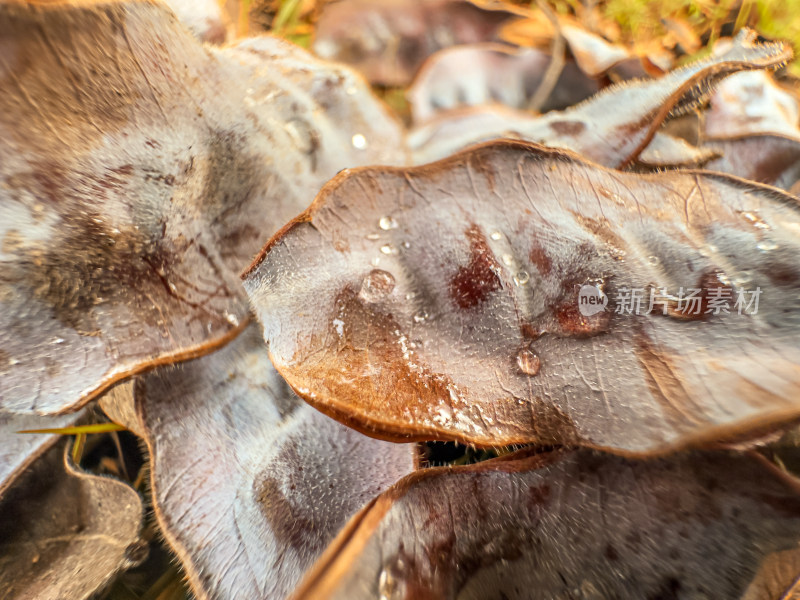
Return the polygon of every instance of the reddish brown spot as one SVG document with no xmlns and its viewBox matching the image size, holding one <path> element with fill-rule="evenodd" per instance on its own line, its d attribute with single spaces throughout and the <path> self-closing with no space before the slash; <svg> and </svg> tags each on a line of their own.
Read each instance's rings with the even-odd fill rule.
<svg viewBox="0 0 800 600">
<path fill-rule="evenodd" d="M 783 263 L 771 262 L 766 270 L 766 275 L 773 284 L 779 287 L 790 286 L 796 285 L 800 279 L 800 272 L 796 268 L 789 264 Z"/>
<path fill-rule="evenodd" d="M 545 484 L 541 486 L 529 488 L 529 507 L 533 506 L 538 507 L 548 503 L 551 491 L 549 486 Z"/>
<path fill-rule="evenodd" d="M 586 125 L 580 121 L 557 121 L 550 123 L 550 127 L 557 135 L 576 136 L 582 133 L 586 129 Z"/>
<path fill-rule="evenodd" d="M 552 262 L 542 246 L 536 241 L 534 241 L 529 254 L 529 259 L 532 264 L 536 266 L 542 276 L 547 276 L 551 272 L 552 266 Z"/>
<path fill-rule="evenodd" d="M 589 316 L 581 314 L 579 306 L 579 298 L 580 284 L 573 284 L 561 303 L 554 308 L 554 313 L 562 334 L 577 337 L 588 337 L 607 332 L 612 314 L 608 308 L 604 311 Z"/>
<path fill-rule="evenodd" d="M 449 282 L 449 295 L 460 309 L 471 309 L 487 299 L 490 293 L 501 288 L 503 283 L 498 275 L 500 268 L 491 251 L 485 236 L 477 225 L 472 225 L 464 232 L 470 243 L 470 263 L 466 266 L 461 267 Z"/>
<path fill-rule="evenodd" d="M 534 340 L 538 339 L 544 332 L 530 323 L 521 323 L 520 330 L 523 337 L 528 338 Z"/>
<path fill-rule="evenodd" d="M 619 560 L 619 555 L 616 549 L 613 545 L 609 543 L 605 546 L 604 555 L 607 560 L 614 562 Z"/>
<path fill-rule="evenodd" d="M 701 320 L 707 318 L 710 314 L 708 312 L 711 298 L 718 294 L 728 300 L 728 309 L 732 309 L 736 298 L 734 291 L 730 285 L 722 281 L 723 273 L 717 269 L 710 269 L 702 273 L 695 289 L 701 290 L 696 296 L 699 300 L 689 300 L 690 290 L 685 290 L 684 299 L 680 301 L 676 300 L 668 302 L 667 314 L 672 317 L 687 320 Z"/>
</svg>

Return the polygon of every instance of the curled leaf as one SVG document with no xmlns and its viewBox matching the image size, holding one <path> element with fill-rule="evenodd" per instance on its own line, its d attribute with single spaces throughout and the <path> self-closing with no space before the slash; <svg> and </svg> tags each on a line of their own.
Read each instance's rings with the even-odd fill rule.
<svg viewBox="0 0 800 600">
<path fill-rule="evenodd" d="M 669 117 L 680 115 L 704 102 L 709 91 L 717 81 L 737 71 L 775 67 L 791 59 L 792 53 L 788 45 L 777 43 L 756 43 L 754 31 L 743 30 L 725 50 L 670 72 L 659 79 L 626 82 L 612 86 L 580 104 L 564 111 L 552 111 L 540 117 L 521 117 L 513 128 L 521 138 L 550 146 L 573 150 L 602 165 L 624 167 L 634 160 L 649 143 L 662 123 Z M 468 145 L 501 137 L 508 126 L 493 130 L 491 121 L 483 123 L 483 127 L 468 128 L 471 115 L 465 114 L 455 118 L 450 127 L 454 130 L 461 129 L 462 133 L 457 139 L 439 140 L 429 131 L 439 125 L 435 123 L 420 131 L 411 131 L 409 141 L 417 164 L 442 158 Z"/>
<path fill-rule="evenodd" d="M 800 567 L 800 486 L 755 456 L 730 453 L 687 453 L 661 460 L 637 461 L 582 450 L 499 460 L 467 467 L 429 469 L 408 476 L 359 513 L 330 547 L 293 598 L 319 600 L 388 598 L 468 598 L 520 600 L 583 598 L 711 598 L 775 600 L 791 589 Z"/>
<path fill-rule="evenodd" d="M 661 452 L 679 446 L 749 435 L 800 417 L 800 348 L 796 343 L 800 322 L 800 208 L 795 197 L 718 175 L 682 171 L 645 176 L 602 169 L 565 153 L 520 142 L 487 144 L 441 162 L 410 169 L 363 169 L 339 176 L 324 188 L 313 205 L 272 239 L 246 275 L 245 286 L 264 329 L 275 366 L 298 393 L 321 410 L 372 435 L 394 439 L 449 439 L 490 446 L 517 443 L 578 443 L 635 453 Z"/>
<path fill-rule="evenodd" d="M 415 468 L 415 447 L 372 440 L 322 415 L 294 395 L 273 368 L 257 327 L 253 326 L 224 350 L 169 371 L 157 371 L 136 381 L 135 391 L 137 406 L 152 460 L 152 483 L 155 508 L 165 536 L 180 557 L 195 593 L 202 599 L 284 598 L 349 518 L 368 501 Z"/>
<path fill-rule="evenodd" d="M 53 447 L 30 467 L 0 499 L 0 597 L 9 600 L 60 600 L 66 598 L 77 600 L 94 597 L 119 570 L 129 568 L 144 558 L 139 536 L 142 520 L 142 505 L 138 494 L 126 484 L 108 477 L 92 475 L 78 469 L 69 460 L 61 444 Z"/>
<path fill-rule="evenodd" d="M 231 340 L 247 320 L 247 303 L 236 275 L 258 249 L 261 235 L 300 210 L 323 182 L 344 167 L 371 162 L 405 162 L 400 127 L 370 95 L 364 83 L 344 68 L 326 66 L 302 50 L 279 40 L 263 38 L 220 49 L 202 46 L 184 30 L 164 5 L 146 2 L 23 3 L 7 0 L 0 2 L 0 77 L 6 90 L 0 99 L 0 181 L 0 235 L 3 267 L 0 284 L 0 408 L 18 413 L 51 413 L 75 409 L 121 379 L 155 366 L 201 355 Z"/>
</svg>

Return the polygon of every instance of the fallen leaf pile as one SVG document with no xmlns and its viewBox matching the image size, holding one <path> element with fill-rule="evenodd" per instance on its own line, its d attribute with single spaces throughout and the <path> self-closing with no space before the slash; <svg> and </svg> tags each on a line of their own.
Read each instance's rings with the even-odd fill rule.
<svg viewBox="0 0 800 600">
<path fill-rule="evenodd" d="M 796 477 L 800 392 L 800 111 L 788 43 L 763 39 L 737 19 L 733 30 L 700 35 L 675 16 L 661 22 L 668 34 L 650 43 L 628 43 L 607 17 L 588 7 L 565 14 L 542 2 L 529 7 L 494 0 L 210 2 L 107 0 L 0 0 L 0 550 L 0 597 L 16 600 L 73 598 L 332 599 L 791 599 L 800 594 L 800 480 Z M 264 30 L 310 44 L 306 50 Z"/>
</svg>

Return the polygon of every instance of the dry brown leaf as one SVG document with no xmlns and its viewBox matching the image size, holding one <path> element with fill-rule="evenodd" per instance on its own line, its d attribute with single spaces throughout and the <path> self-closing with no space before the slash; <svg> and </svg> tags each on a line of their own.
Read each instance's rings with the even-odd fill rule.
<svg viewBox="0 0 800 600">
<path fill-rule="evenodd" d="M 705 114 L 705 135 L 709 138 L 727 138 L 758 134 L 778 134 L 800 139 L 800 130 L 797 123 L 800 118 L 800 110 L 797 97 L 781 88 L 768 73 L 761 71 L 753 71 L 736 74 L 725 79 L 711 97 L 709 110 Z"/>
<path fill-rule="evenodd" d="M 561 19 L 561 33 L 565 38 L 578 65 L 585 74 L 590 77 L 600 77 L 616 65 L 632 57 L 629 50 L 618 44 L 612 44 L 601 37 L 565 19 Z"/>
<path fill-rule="evenodd" d="M 648 167 L 654 168 L 677 167 L 694 167 L 702 165 L 719 156 L 719 152 L 711 148 L 694 146 L 683 139 L 658 130 L 647 147 L 637 157 L 637 162 Z"/>
<path fill-rule="evenodd" d="M 660 126 L 668 117 L 680 115 L 701 104 L 715 82 L 737 71 L 774 67 L 790 59 L 793 53 L 787 45 L 778 43 L 758 44 L 753 31 L 743 30 L 724 52 L 707 57 L 669 73 L 658 79 L 623 83 L 607 88 L 595 96 L 576 106 L 561 112 L 553 111 L 540 117 L 520 116 L 513 129 L 523 139 L 552 146 L 573 150 L 602 165 L 618 167 L 628 166 L 649 143 Z M 416 164 L 443 158 L 468 145 L 500 137 L 511 128 L 500 121 L 502 129 L 498 131 L 496 122 L 487 119 L 476 126 L 468 112 L 451 118 L 450 130 L 459 134 L 452 137 L 441 135 L 442 122 L 434 121 L 410 132 L 408 138 Z"/>
<path fill-rule="evenodd" d="M 422 67 L 407 92 L 407 97 L 411 103 L 414 123 L 419 124 L 429 120 L 438 113 L 460 107 L 496 103 L 519 109 L 526 108 L 539 87 L 550 62 L 549 54 L 537 49 L 513 49 L 501 44 L 487 43 L 481 44 L 458 46 L 440 51 L 429 58 Z M 571 61 L 564 68 L 554 89 L 542 110 L 562 109 L 586 99 L 599 90 L 599 84 L 585 74 Z"/>
<path fill-rule="evenodd" d="M 341 175 L 325 187 L 312 206 L 274 237 L 248 272 L 244 283 L 264 330 L 275 366 L 298 393 L 321 410 L 372 435 L 396 439 L 448 439 L 484 445 L 519 443 L 578 443 L 642 455 L 737 436 L 747 437 L 800 417 L 800 268 L 800 210 L 796 198 L 721 175 L 683 171 L 644 176 L 602 169 L 570 154 L 518 142 L 491 143 L 441 162 L 411 169 L 362 169 Z"/>
<path fill-rule="evenodd" d="M 343 0 L 324 4 L 315 27 L 313 49 L 320 57 L 353 65 L 372 83 L 393 86 L 407 86 L 426 58 L 441 48 L 462 44 L 470 44 L 495 40 L 500 27 L 526 12 L 507 3 L 458 0 Z"/>
<path fill-rule="evenodd" d="M 661 460 L 633 461 L 583 450 L 499 460 L 468 467 L 431 469 L 412 474 L 397 484 L 356 516 L 323 556 L 293 599 L 354 600 L 381 598 L 515 600 L 718 598 L 756 600 L 776 600 L 794 584 L 800 564 L 800 486 L 756 456 L 731 452 L 687 453 Z"/>
<path fill-rule="evenodd" d="M 4 269 L 0 281 L 0 405 L 8 411 L 50 413 L 75 409 L 117 381 L 145 369 L 206 353 L 236 336 L 247 317 L 247 303 L 236 275 L 262 244 L 261 235 L 303 209 L 322 184 L 342 168 L 365 163 L 404 163 L 401 129 L 352 71 L 320 62 L 293 45 L 266 36 L 221 49 L 206 47 L 192 39 L 163 5 L 144 2 L 23 3 L 7 0 L 0 4 L 0 80 L 5 91 L 0 97 L 0 180 L 0 236 Z"/>
<path fill-rule="evenodd" d="M 704 148 L 717 152 L 721 156 L 706 164 L 705 169 L 732 174 L 747 179 L 776 186 L 789 191 L 800 179 L 800 138 L 768 134 L 757 134 L 725 139 L 714 139 L 704 143 Z"/>
<path fill-rule="evenodd" d="M 0 498 L 18 476 L 34 461 L 56 443 L 62 436 L 55 434 L 29 434 L 17 433 L 24 430 L 53 429 L 71 426 L 83 415 L 83 411 L 66 415 L 53 416 L 21 415 L 0 410 Z"/>
<path fill-rule="evenodd" d="M 109 477 L 101 477 L 83 472 L 72 464 L 63 444 L 58 444 L 52 448 L 23 473 L 0 500 L 0 596 L 5 600 L 80 600 L 96 596 L 118 571 L 128 568 L 145 558 L 146 548 L 139 541 L 143 509 L 139 496 L 130 486 Z"/>
<path fill-rule="evenodd" d="M 155 509 L 165 536 L 182 560 L 194 592 L 202 599 L 285 598 L 347 520 L 366 503 L 415 468 L 415 446 L 382 442 L 365 437 L 320 414 L 294 395 L 271 365 L 258 326 L 251 326 L 242 336 L 217 353 L 170 370 L 160 370 L 137 380 L 135 390 L 137 406 L 152 459 L 152 485 Z"/>
</svg>

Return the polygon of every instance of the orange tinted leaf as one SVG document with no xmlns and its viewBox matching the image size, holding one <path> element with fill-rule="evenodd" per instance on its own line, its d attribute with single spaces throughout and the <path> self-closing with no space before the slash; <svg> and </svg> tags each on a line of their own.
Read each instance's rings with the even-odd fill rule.
<svg viewBox="0 0 800 600">
<path fill-rule="evenodd" d="M 712 598 L 774 600 L 790 589 L 800 568 L 800 493 L 798 485 L 755 456 L 730 453 L 687 453 L 665 459 L 641 462 L 583 451 L 496 460 L 468 467 L 428 469 L 408 476 L 357 515 L 327 551 L 293 598 L 316 600 L 386 598 L 470 598 L 518 600 L 628 598 Z"/>
<path fill-rule="evenodd" d="M 746 436 L 800 416 L 800 348 L 796 343 L 800 321 L 800 210 L 796 198 L 719 175 L 679 172 L 645 176 L 610 171 L 584 162 L 572 155 L 527 144 L 507 142 L 486 145 L 444 161 L 411 169 L 362 169 L 338 177 L 325 187 L 311 208 L 270 241 L 246 277 L 245 286 L 262 323 L 274 363 L 293 388 L 316 407 L 374 436 L 451 439 L 485 445 L 533 442 L 579 443 L 642 454 L 737 435 Z M 753 315 L 754 294 L 761 302 Z"/>
<path fill-rule="evenodd" d="M 364 436 L 320 414 L 294 395 L 271 366 L 257 326 L 251 326 L 242 336 L 217 353 L 170 370 L 157 371 L 135 382 L 137 407 L 152 459 L 152 487 L 156 511 L 165 536 L 180 557 L 197 597 L 216 599 L 251 598 L 285 598 L 343 525 L 361 507 L 415 467 L 415 446 L 385 443 Z"/>
</svg>

